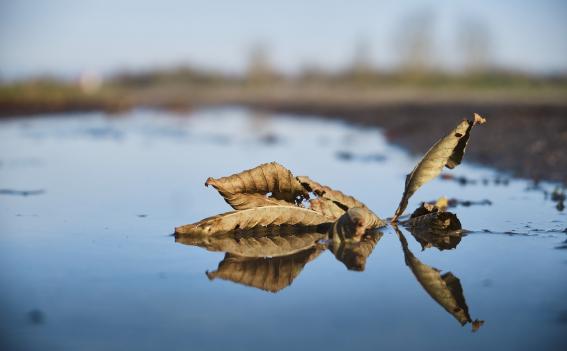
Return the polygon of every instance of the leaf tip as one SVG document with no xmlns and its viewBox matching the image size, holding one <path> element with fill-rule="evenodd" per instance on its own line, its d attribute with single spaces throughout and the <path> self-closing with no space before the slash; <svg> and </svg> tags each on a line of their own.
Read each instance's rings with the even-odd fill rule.
<svg viewBox="0 0 567 351">
<path fill-rule="evenodd" d="M 472 332 L 476 332 L 484 323 L 484 320 L 480 320 L 476 319 L 476 320 L 472 322 Z"/>
<path fill-rule="evenodd" d="M 211 272 L 209 272 L 208 269 L 205 273 L 207 277 L 210 281 L 214 280 L 217 276 L 217 271 Z"/>
<path fill-rule="evenodd" d="M 215 179 L 211 177 L 207 178 L 207 179 L 204 184 L 205 186 L 206 187 L 207 187 L 215 182 Z"/>
<path fill-rule="evenodd" d="M 473 125 L 480 125 L 486 123 L 486 119 L 479 115 L 480 114 L 474 113 L 474 116 Z"/>
</svg>

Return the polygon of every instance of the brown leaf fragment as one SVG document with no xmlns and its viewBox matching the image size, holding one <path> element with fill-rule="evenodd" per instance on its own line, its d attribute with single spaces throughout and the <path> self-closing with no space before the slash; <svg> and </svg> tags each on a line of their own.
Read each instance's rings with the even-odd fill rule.
<svg viewBox="0 0 567 351">
<path fill-rule="evenodd" d="M 345 211 L 350 208 L 356 207 L 360 207 L 367 208 L 367 206 L 353 197 L 345 194 L 340 191 L 336 190 L 324 185 L 322 185 L 306 176 L 298 176 L 297 179 L 300 183 L 306 190 L 315 194 L 320 198 L 326 199 L 334 202 L 334 203 Z"/>
<path fill-rule="evenodd" d="M 227 253 L 224 259 L 220 262 L 216 271 L 206 273 L 209 279 L 213 280 L 217 278 L 275 293 L 289 286 L 293 281 L 301 272 L 306 264 L 318 257 L 324 248 L 320 246 L 314 246 L 304 250 L 290 255 L 270 258 L 252 258 L 242 257 Z"/>
<path fill-rule="evenodd" d="M 349 209 L 339 218 L 334 222 L 330 230 L 329 237 L 333 240 L 338 241 L 353 240 L 358 241 L 366 232 L 368 230 L 384 226 L 384 222 L 378 218 L 371 212 L 368 209 L 359 207 Z"/>
<path fill-rule="evenodd" d="M 295 204 L 283 200 L 279 200 L 275 198 L 267 196 L 263 194 L 255 194 L 240 193 L 234 194 L 228 193 L 224 193 L 223 197 L 227 203 L 231 205 L 235 209 L 240 210 L 266 206 L 289 206 Z"/>
<path fill-rule="evenodd" d="M 297 179 L 306 190 L 315 194 L 318 198 L 322 200 L 320 204 L 315 204 L 315 209 L 319 209 L 319 205 L 326 208 L 320 210 L 327 215 L 332 214 L 335 219 L 339 217 L 338 212 L 339 213 L 338 209 L 333 207 L 326 202 L 330 201 L 336 205 L 340 209 L 344 212 L 351 208 L 364 208 L 370 215 L 374 217 L 374 221 L 382 223 L 380 226 L 385 225 L 380 218 L 373 213 L 365 204 L 353 197 L 345 194 L 340 191 L 336 190 L 324 185 L 322 185 L 306 176 L 298 176 Z"/>
<path fill-rule="evenodd" d="M 447 135 L 435 143 L 416 166 L 411 173 L 407 175 L 405 183 L 405 188 L 399 205 L 392 220 L 394 223 L 402 215 L 408 204 L 409 198 L 424 184 L 439 175 L 443 168 L 446 167 L 451 169 L 460 164 L 463 158 L 472 127 L 478 124 L 482 124 L 487 121 L 478 114 L 474 114 L 474 120 L 464 120 L 453 130 Z"/>
<path fill-rule="evenodd" d="M 360 241 L 343 241 L 329 240 L 329 249 L 335 255 L 336 259 L 344 263 L 347 269 L 357 271 L 364 271 L 367 259 L 373 251 L 376 245 L 383 235 L 383 233 L 376 230 L 371 230 L 362 237 Z"/>
<path fill-rule="evenodd" d="M 206 218 L 196 223 L 178 227 L 174 230 L 176 235 L 218 235 L 240 229 L 244 230 L 253 228 L 259 226 L 276 226 L 285 224 L 290 225 L 315 226 L 320 224 L 329 222 L 329 219 L 321 214 L 312 210 L 290 205 L 291 206 L 267 206 L 237 211 L 233 211 Z"/>
<path fill-rule="evenodd" d="M 256 227 L 251 229 L 243 230 L 235 230 L 221 235 L 209 236 L 179 235 L 176 238 L 176 242 L 183 244 L 202 247 L 210 251 L 225 252 L 244 257 L 270 257 L 290 255 L 316 245 L 318 241 L 327 238 L 327 233 L 315 226 L 302 226 L 282 225 L 280 226 Z"/>
<path fill-rule="evenodd" d="M 335 220 L 341 216 L 346 212 L 337 205 L 333 201 L 321 198 L 316 198 L 309 201 L 310 205 L 310 209 L 311 209 L 322 214 L 330 219 Z"/>
<path fill-rule="evenodd" d="M 445 212 L 435 205 L 424 203 L 413 212 L 409 220 L 400 223 L 408 229 L 413 236 L 421 245 L 423 249 L 432 247 L 436 247 L 440 250 L 453 249 L 460 243 L 463 233 L 461 224 L 456 215 L 450 212 Z"/>
<path fill-rule="evenodd" d="M 459 279 L 450 272 L 441 275 L 439 270 L 424 264 L 416 258 L 409 249 L 407 241 L 398 228 L 394 224 L 394 228 L 400 240 L 404 254 L 405 261 L 420 284 L 429 295 L 462 325 L 472 323 L 473 332 L 479 328 L 479 321 L 473 322 L 470 316 L 463 292 L 462 286 Z"/>
<path fill-rule="evenodd" d="M 289 204 L 300 204 L 302 200 L 308 199 L 308 193 L 288 169 L 275 162 L 271 162 L 256 167 L 230 176 L 216 179 L 212 178 L 208 178 L 205 184 L 207 186 L 211 185 L 216 189 L 225 200 L 229 204 L 235 209 L 247 209 L 262 206 L 279 206 L 286 202 Z M 271 192 L 271 196 L 265 196 Z"/>
</svg>

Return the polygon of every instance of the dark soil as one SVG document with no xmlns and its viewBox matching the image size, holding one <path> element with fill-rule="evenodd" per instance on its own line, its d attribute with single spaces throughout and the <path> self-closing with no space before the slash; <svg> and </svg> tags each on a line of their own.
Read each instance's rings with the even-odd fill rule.
<svg viewBox="0 0 567 351">
<path fill-rule="evenodd" d="M 316 105 L 284 104 L 259 107 L 275 111 L 309 115 L 318 115 L 350 122 L 361 125 L 379 126 L 385 129 L 387 138 L 392 142 L 408 149 L 415 154 L 424 154 L 436 139 L 441 137 L 457 124 L 460 119 L 471 118 L 474 111 L 487 119 L 487 123 L 473 131 L 472 141 L 467 148 L 467 159 L 485 165 L 504 171 L 512 172 L 514 176 L 529 178 L 536 180 L 552 180 L 567 183 L 567 105 L 557 104 L 521 104 L 441 103 L 437 102 L 432 104 L 424 103 L 380 104 L 357 107 L 338 104 Z"/>
</svg>

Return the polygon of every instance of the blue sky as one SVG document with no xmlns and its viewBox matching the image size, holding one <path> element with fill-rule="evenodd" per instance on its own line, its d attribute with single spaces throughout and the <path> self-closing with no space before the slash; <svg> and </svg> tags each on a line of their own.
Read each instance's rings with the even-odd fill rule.
<svg viewBox="0 0 567 351">
<path fill-rule="evenodd" d="M 136 69 L 175 64 L 192 64 L 235 72 L 245 70 L 249 49 L 259 43 L 266 45 L 275 66 L 291 73 L 308 63 L 332 69 L 343 67 L 351 61 L 356 43 L 363 39 L 370 47 L 372 61 L 377 67 L 391 68 L 400 62 L 397 42 L 411 16 L 421 12 L 430 14 L 433 24 L 434 63 L 440 67 L 455 68 L 462 63 L 463 53 L 459 46 L 458 32 L 461 24 L 471 19 L 490 34 L 489 57 L 492 63 L 501 66 L 539 72 L 567 71 L 567 1 L 547 0 L 533 1 L 455 0 L 425 1 L 412 0 L 400 1 L 348 1 L 290 0 L 278 2 L 255 0 L 226 1 L 206 0 L 197 1 L 183 0 L 139 1 L 131 0 L 0 0 L 0 77 L 11 78 L 44 73 L 70 75 L 86 70 L 107 73 L 123 69 Z"/>
</svg>

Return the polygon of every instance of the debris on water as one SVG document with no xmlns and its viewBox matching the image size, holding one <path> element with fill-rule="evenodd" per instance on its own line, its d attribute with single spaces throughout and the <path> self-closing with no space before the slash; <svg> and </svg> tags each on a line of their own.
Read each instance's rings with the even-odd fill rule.
<svg viewBox="0 0 567 351">
<path fill-rule="evenodd" d="M 4 189 L 0 189 L 0 195 L 13 195 L 22 196 L 39 195 L 45 193 L 45 190 L 41 189 L 33 190 L 22 190 Z"/>
<path fill-rule="evenodd" d="M 281 138 L 277 135 L 272 133 L 267 133 L 269 134 L 265 134 L 259 137 L 259 141 L 263 144 L 268 145 L 274 145 L 282 142 Z"/>
<path fill-rule="evenodd" d="M 34 325 L 40 325 L 45 323 L 45 314 L 39 309 L 33 309 L 27 313 L 27 317 L 29 322 Z"/>
<path fill-rule="evenodd" d="M 470 185 L 475 185 L 479 183 L 479 181 L 474 179 L 469 178 L 465 176 L 458 176 L 447 173 L 443 173 L 440 177 L 442 180 L 453 181 L 458 183 L 463 186 Z M 483 178 L 480 182 L 482 185 L 487 186 L 491 184 L 499 186 L 508 186 L 510 182 L 509 178 L 499 175 L 492 179 L 488 178 Z"/>
<path fill-rule="evenodd" d="M 501 185 L 505 186 L 509 185 L 509 179 L 507 178 L 502 177 L 498 177 L 494 179 L 493 182 L 496 185 Z"/>
<path fill-rule="evenodd" d="M 492 234 L 500 235 L 517 236 L 533 236 L 538 234 L 533 234 L 521 232 L 517 232 L 516 230 L 510 230 L 501 232 L 499 231 L 494 231 L 487 229 L 481 229 L 483 230 L 477 232 L 481 233 Z M 472 230 L 468 233 L 473 233 L 476 232 Z"/>
<path fill-rule="evenodd" d="M 350 161 L 373 162 L 382 162 L 386 160 L 386 156 L 382 154 L 378 153 L 360 154 L 356 154 L 352 152 L 343 150 L 339 151 L 335 154 L 336 158 L 342 161 Z"/>
<path fill-rule="evenodd" d="M 434 205 L 440 208 L 453 208 L 459 206 L 467 207 L 479 205 L 482 206 L 490 206 L 493 204 L 491 200 L 485 199 L 478 201 L 466 200 L 462 200 L 454 198 L 449 199 L 442 197 L 435 201 L 430 201 L 426 204 Z"/>
<path fill-rule="evenodd" d="M 355 156 L 350 152 L 346 151 L 338 151 L 336 154 L 336 156 L 339 160 L 348 161 L 353 160 L 351 159 Z"/>
<path fill-rule="evenodd" d="M 564 188 L 556 187 L 551 194 L 551 198 L 550 196 L 551 201 L 556 202 L 556 209 L 561 212 L 565 209 L 565 205 L 564 204 L 566 197 Z"/>
<path fill-rule="evenodd" d="M 458 183 L 463 186 L 476 184 L 477 182 L 476 180 L 470 179 L 464 176 L 457 176 L 450 174 L 445 173 L 441 174 L 440 179 L 445 180 L 454 181 Z"/>
<path fill-rule="evenodd" d="M 567 249 L 567 240 L 566 240 L 562 242 L 559 246 L 555 247 L 557 249 Z"/>
</svg>

